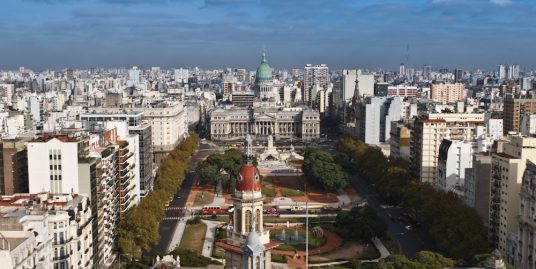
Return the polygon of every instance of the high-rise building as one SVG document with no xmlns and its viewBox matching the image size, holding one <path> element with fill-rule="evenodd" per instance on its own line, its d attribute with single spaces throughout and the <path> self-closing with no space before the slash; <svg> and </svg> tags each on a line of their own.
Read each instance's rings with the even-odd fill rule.
<svg viewBox="0 0 536 269">
<path fill-rule="evenodd" d="M 341 101 L 345 103 L 349 102 L 354 96 L 356 83 L 356 79 L 358 81 L 359 91 L 361 97 L 374 96 L 374 76 L 371 74 L 364 74 L 361 70 L 355 69 L 343 69 L 342 90 L 343 97 Z"/>
<path fill-rule="evenodd" d="M 312 99 L 311 92 L 312 87 L 316 84 L 325 89 L 327 89 L 330 82 L 329 72 L 329 68 L 324 64 L 318 65 L 314 65 L 308 64 L 304 67 L 303 82 L 303 99 L 306 104 L 310 104 Z"/>
<path fill-rule="evenodd" d="M 435 183 L 435 187 L 440 190 L 447 192 L 452 192 L 456 194 L 462 199 L 464 196 L 464 190 L 466 174 L 466 169 L 472 167 L 472 154 L 476 144 L 469 141 L 452 140 L 444 138 L 440 145 L 439 149 L 437 167 L 437 177 Z"/>
<path fill-rule="evenodd" d="M 467 205 L 475 209 L 483 221 L 486 226 L 489 226 L 490 198 L 491 192 L 490 194 L 491 170 L 491 164 L 492 158 L 490 153 L 474 153 L 472 156 L 472 167 L 465 170 L 465 187 L 464 200 Z"/>
<path fill-rule="evenodd" d="M 498 71 L 498 75 L 499 79 L 506 79 L 507 76 L 506 71 L 506 66 L 502 64 L 500 65 L 499 66 Z"/>
<path fill-rule="evenodd" d="M 402 97 L 367 97 L 363 103 L 359 104 L 360 113 L 358 114 L 362 117 L 357 119 L 358 132 L 357 137 L 361 140 L 368 144 L 374 145 L 378 145 L 381 143 L 389 143 L 391 129 L 390 131 L 392 121 L 397 121 L 407 118 L 404 102 Z"/>
<path fill-rule="evenodd" d="M 527 114 L 531 114 L 536 113 L 536 95 L 526 99 L 515 98 L 511 95 L 506 95 L 503 102 L 503 107 L 504 115 L 503 113 L 504 132 L 505 136 L 509 132 L 521 132 L 521 125 L 522 115 Z"/>
<path fill-rule="evenodd" d="M 401 63 L 399 67 L 399 77 L 401 78 L 405 78 L 406 76 L 406 69 L 404 63 Z"/>
<path fill-rule="evenodd" d="M 536 214 L 534 209 L 536 206 L 536 199 L 534 194 L 536 193 L 536 164 L 528 160 L 526 164 L 526 169 L 524 173 L 521 185 L 520 197 L 519 214 L 518 242 L 516 260 L 515 265 L 522 269 L 532 269 L 536 268 L 536 248 L 533 247 L 536 245 L 536 220 Z"/>
<path fill-rule="evenodd" d="M 440 83 L 438 84 L 433 84 L 431 90 L 431 99 L 435 101 L 440 102 L 443 104 L 453 103 L 459 101 L 465 101 L 465 89 L 463 83 L 456 83 L 452 84 L 448 83 Z"/>
<path fill-rule="evenodd" d="M 505 256 L 508 249 L 508 238 L 513 234 L 517 234 L 519 226 L 518 217 L 519 213 L 521 184 L 523 180 L 522 176 L 525 171 L 527 160 L 536 162 L 536 138 L 524 137 L 520 135 L 512 135 L 508 137 L 509 142 L 504 144 L 502 149 L 492 154 L 491 187 L 490 217 L 489 234 L 493 247 L 498 249 Z"/>
<path fill-rule="evenodd" d="M 132 87 L 138 85 L 140 82 L 140 69 L 139 71 L 138 67 L 134 66 L 133 68 L 129 70 L 129 78 L 127 84 L 128 87 Z"/>
<path fill-rule="evenodd" d="M 431 80 L 432 78 L 432 67 L 429 65 L 424 65 L 423 68 L 423 79 L 426 80 Z"/>
<path fill-rule="evenodd" d="M 484 114 L 478 114 L 439 113 L 437 113 L 439 114 L 429 114 L 427 119 L 416 119 L 411 135 L 411 164 L 412 170 L 417 178 L 419 178 L 421 182 L 434 183 L 437 177 L 437 165 L 439 150 L 442 141 L 446 138 L 453 140 L 472 140 L 477 137 L 477 126 L 484 126 Z"/>
<path fill-rule="evenodd" d="M 153 188 L 154 179 L 153 172 L 152 132 L 150 124 L 143 119 L 144 112 L 125 112 L 115 110 L 104 113 L 100 113 L 84 114 L 80 115 L 80 119 L 84 128 L 90 131 L 94 131 L 105 126 L 107 122 L 128 122 L 128 135 L 138 135 L 138 141 L 139 161 L 137 165 L 140 180 L 139 184 L 141 197 L 146 196 Z"/>
<path fill-rule="evenodd" d="M 464 71 L 461 69 L 455 69 L 454 72 L 454 82 L 457 83 L 461 82 L 463 78 Z"/>
<path fill-rule="evenodd" d="M 0 143 L 0 194 L 5 195 L 11 195 L 17 193 L 28 193 L 28 173 L 27 154 L 26 145 L 27 141 L 20 139 L 16 139 L 14 140 L 2 140 Z"/>
</svg>

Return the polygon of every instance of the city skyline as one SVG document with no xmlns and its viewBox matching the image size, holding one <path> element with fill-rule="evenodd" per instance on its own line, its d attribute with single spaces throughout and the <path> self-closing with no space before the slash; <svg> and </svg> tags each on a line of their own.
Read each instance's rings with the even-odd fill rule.
<svg viewBox="0 0 536 269">
<path fill-rule="evenodd" d="M 413 0 L 400 3 L 396 1 L 308 1 L 306 5 L 300 1 L 220 0 L 161 0 L 148 2 L 139 0 L 88 0 L 84 1 L 62 0 L 8 0 L 3 3 L 5 14 L 0 21 L 0 34 L 4 40 L 0 44 L 0 69 L 15 69 L 22 66 L 37 70 L 48 69 L 101 67 L 156 66 L 167 68 L 185 66 L 199 66 L 203 68 L 239 67 L 252 70 L 259 63 L 256 58 L 265 47 L 270 64 L 277 69 L 290 68 L 301 68 L 308 63 L 314 64 L 325 63 L 333 69 L 359 68 L 396 70 L 401 62 L 407 62 L 408 66 L 418 68 L 426 64 L 439 68 L 473 68 L 494 69 L 499 63 L 518 64 L 525 68 L 533 69 L 534 57 L 528 46 L 534 39 L 536 20 L 531 16 L 536 10 L 536 4 L 523 0 Z"/>
</svg>

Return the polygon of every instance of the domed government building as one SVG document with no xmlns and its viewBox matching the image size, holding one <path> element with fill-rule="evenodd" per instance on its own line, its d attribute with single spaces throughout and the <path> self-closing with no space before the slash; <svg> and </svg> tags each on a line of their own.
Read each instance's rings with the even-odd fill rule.
<svg viewBox="0 0 536 269">
<path fill-rule="evenodd" d="M 320 138 L 320 116 L 319 112 L 308 107 L 299 102 L 282 102 L 289 94 L 288 89 L 278 84 L 276 86 L 276 81 L 273 76 L 273 69 L 268 65 L 266 54 L 262 53 L 261 61 L 256 71 L 254 85 L 252 86 L 253 94 L 253 102 L 248 105 L 242 105 L 222 106 L 215 109 L 211 112 L 210 126 L 211 139 L 215 141 L 228 141 L 244 139 L 249 134 L 257 139 L 266 140 L 268 136 L 273 135 L 275 140 L 295 140 L 312 141 Z M 299 88 L 294 95 L 294 100 L 299 93 Z"/>
</svg>

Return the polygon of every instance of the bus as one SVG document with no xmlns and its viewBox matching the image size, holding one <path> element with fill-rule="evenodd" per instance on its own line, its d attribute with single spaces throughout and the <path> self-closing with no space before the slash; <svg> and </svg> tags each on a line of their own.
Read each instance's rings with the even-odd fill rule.
<svg viewBox="0 0 536 269">
<path fill-rule="evenodd" d="M 215 214 L 223 212 L 221 207 L 219 206 L 204 206 L 202 209 L 202 213 L 205 214 Z"/>
</svg>

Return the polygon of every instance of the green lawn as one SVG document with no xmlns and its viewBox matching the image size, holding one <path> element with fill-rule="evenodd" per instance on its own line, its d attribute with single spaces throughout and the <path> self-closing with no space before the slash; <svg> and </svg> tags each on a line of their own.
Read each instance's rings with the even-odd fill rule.
<svg viewBox="0 0 536 269">
<path fill-rule="evenodd" d="M 199 223 L 195 224 L 187 224 L 179 247 L 183 249 L 190 249 L 200 254 L 202 250 L 205 236 L 207 227 L 204 223 Z"/>
<path fill-rule="evenodd" d="M 262 194 L 267 197 L 276 197 L 277 192 L 276 191 L 275 189 L 266 188 L 265 186 L 262 186 Z"/>
<path fill-rule="evenodd" d="M 207 205 L 213 202 L 214 198 L 214 194 L 210 192 L 198 192 L 195 197 L 194 202 L 194 206 L 202 206 Z"/>
<path fill-rule="evenodd" d="M 281 192 L 284 197 L 295 197 L 304 196 L 305 194 L 304 192 L 298 189 L 282 188 L 281 187 Z"/>
</svg>

